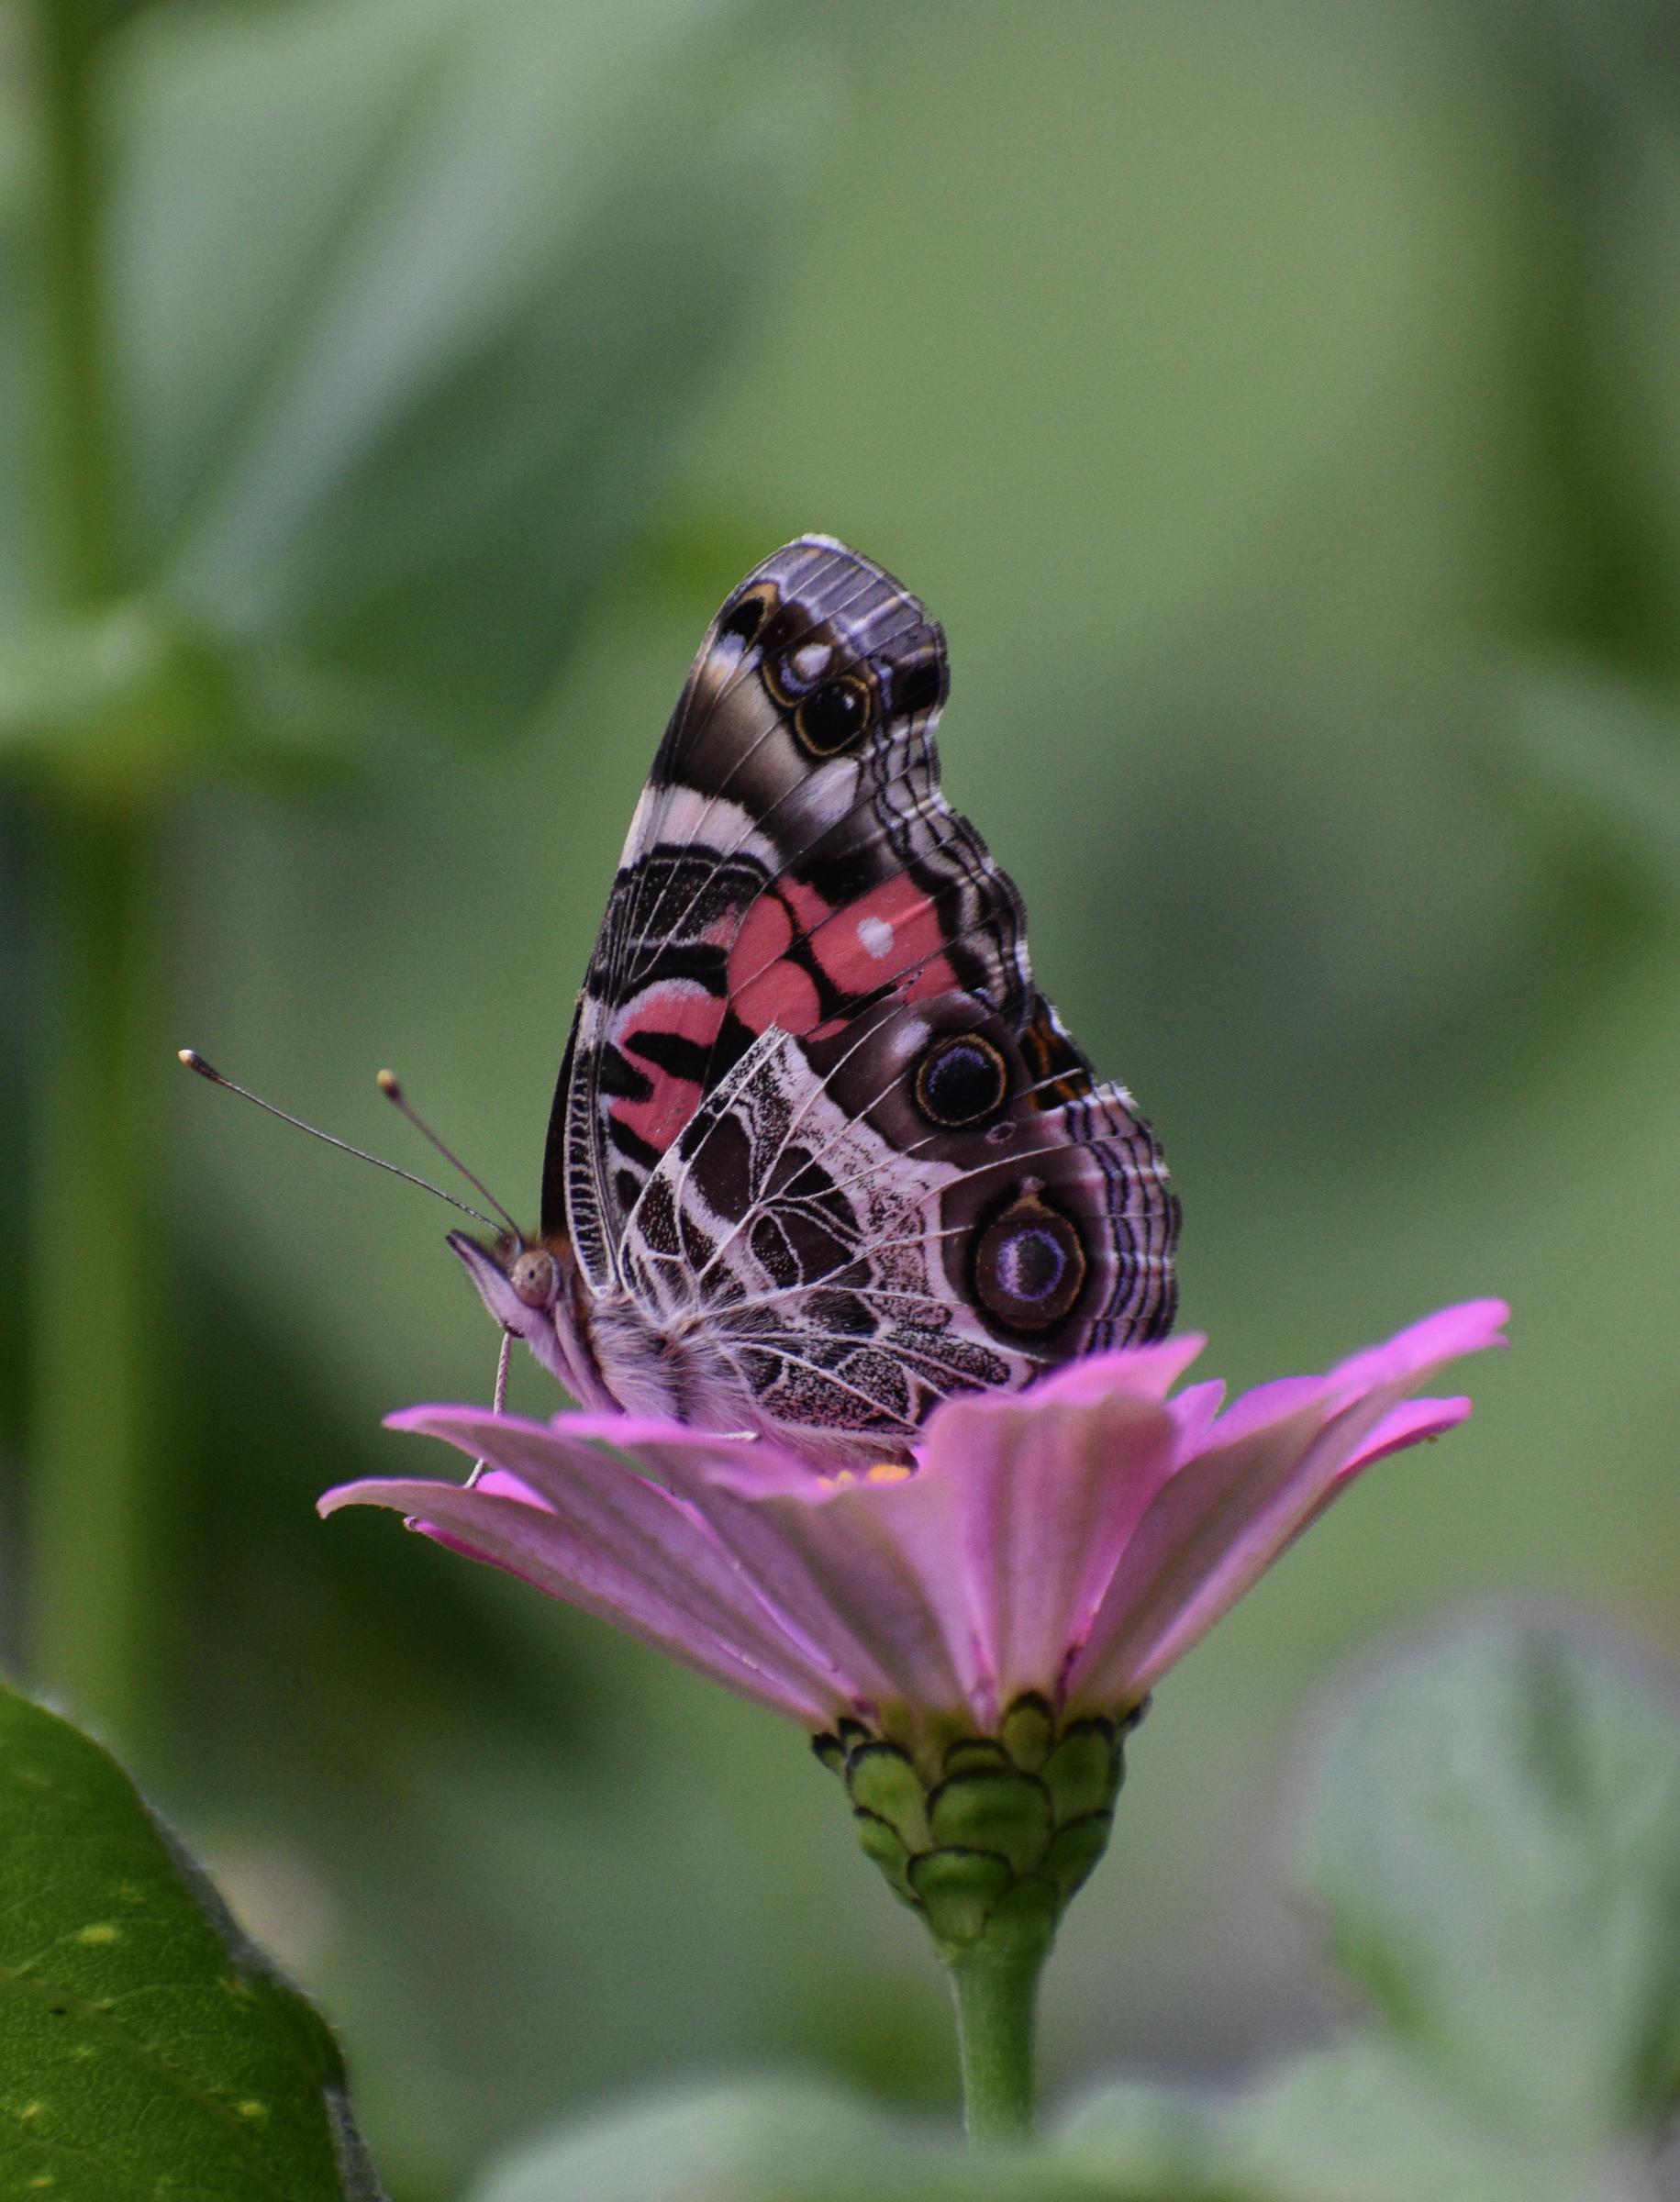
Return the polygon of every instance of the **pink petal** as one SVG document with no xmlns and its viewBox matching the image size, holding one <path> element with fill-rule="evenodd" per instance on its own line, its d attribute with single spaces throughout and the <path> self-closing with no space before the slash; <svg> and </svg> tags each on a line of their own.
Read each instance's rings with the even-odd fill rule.
<svg viewBox="0 0 1680 2202">
<path fill-rule="evenodd" d="M 1083 1702 L 1137 1702 L 1163 1671 L 1196 1643 L 1320 1510 L 1354 1468 L 1461 1419 L 1452 1402 L 1418 1403 L 1418 1411 L 1402 1408 L 1403 1396 L 1455 1354 L 1496 1343 L 1508 1312 L 1499 1301 L 1445 1310 L 1318 1380 L 1288 1380 L 1247 1396 L 1211 1428 L 1207 1450 L 1180 1468 L 1146 1515 L 1115 1574 L 1085 1651 L 1069 1675 L 1069 1690 Z"/>
<path fill-rule="evenodd" d="M 1275 1378 L 1239 1396 L 1213 1427 L 1212 1442 L 1229 1443 L 1295 1415 L 1303 1405 L 1327 1400 L 1332 1380 L 1324 1374 Z"/>
<path fill-rule="evenodd" d="M 959 1580 L 962 1606 L 946 1625 L 972 1646 L 964 1678 L 975 1717 L 983 1729 L 994 1728 L 1012 1699 L 1031 1689 L 1055 1697 L 1070 1648 L 1082 1641 L 1128 1540 L 1174 1465 L 1179 1429 L 1172 1414 L 1150 1396 L 1109 1387 L 1084 1398 L 1041 1386 L 1015 1403 L 954 1402 L 934 1418 L 921 1478 L 950 1485 L 955 1546 L 945 1557 L 945 1574 Z M 929 1590 L 940 1604 L 952 1604 L 942 1582 Z"/>
<path fill-rule="evenodd" d="M 1226 1387 L 1222 1380 L 1209 1380 L 1187 1388 L 1167 1404 L 1178 1430 L 1175 1459 L 1180 1464 L 1201 1449 L 1224 1401 Z"/>
<path fill-rule="evenodd" d="M 840 1567 L 841 1596 L 835 1596 L 833 1573 L 826 1552 L 832 1533 L 822 1524 L 799 1531 L 800 1509 L 827 1508 L 847 1487 L 767 1449 L 740 1447 L 730 1452 L 694 1432 L 639 1444 L 638 1454 L 705 1521 L 740 1564 L 794 1640 L 821 1650 L 843 1670 L 862 1697 L 879 1704 L 908 1696 L 908 1677 L 922 1675 L 949 1700 L 957 1696 L 951 1662 L 931 1647 L 929 1631 L 943 1636 L 919 1593 L 907 1590 L 901 1557 L 862 1561 L 873 1588 L 861 1599 L 862 1580 Z"/>
<path fill-rule="evenodd" d="M 1444 1433 L 1467 1418 L 1473 1407 L 1469 1397 L 1446 1400 L 1427 1399 L 1406 1403 L 1383 1419 L 1358 1451 L 1342 1466 L 1291 1536 L 1291 1542 L 1311 1526 L 1354 1477 L 1378 1460 Z"/>
<path fill-rule="evenodd" d="M 1117 1350 L 1070 1362 L 1035 1384 L 1025 1396 L 1033 1404 L 1050 1401 L 1088 1404 L 1118 1392 L 1156 1401 L 1163 1400 L 1174 1382 L 1206 1348 L 1206 1334 L 1190 1332 L 1151 1345 Z M 939 1414 L 974 1405 L 1008 1405 L 1012 1395 L 995 1401 L 961 1399 L 950 1403 Z M 938 1412 L 929 1423 L 929 1438 L 939 1418 Z"/>
<path fill-rule="evenodd" d="M 318 1504 L 323 1514 L 356 1503 L 385 1506 L 422 1519 L 448 1540 L 625 1629 L 743 1693 L 803 1719 L 826 1721 L 849 1707 L 855 1694 L 847 1677 L 818 1664 L 778 1629 L 739 1568 L 689 1508 L 653 1484 L 582 1443 L 562 1444 L 542 1426 L 478 1409 L 431 1409 L 393 1418 L 395 1426 L 437 1435 L 516 1477 L 552 1510 L 495 1491 L 432 1481 L 369 1479 L 328 1492 Z"/>
<path fill-rule="evenodd" d="M 953 1560 L 954 1509 L 948 1482 L 918 1474 L 897 1484 L 832 1486 L 815 1496 L 785 1494 L 751 1501 L 751 1510 L 771 1526 L 778 1545 L 849 1642 L 868 1646 L 886 1705 L 898 1702 L 918 1713 L 961 1718 L 968 1705 L 975 1662 Z M 729 1518 L 728 1534 L 740 1550 L 735 1518 Z M 792 1568 L 775 1585 L 781 1596 Z M 727 1517 L 714 1512 L 712 1518 L 722 1529 Z"/>
<path fill-rule="evenodd" d="M 1334 1467 L 1302 1488 L 1324 1420 L 1321 1404 L 1310 1401 L 1290 1417 L 1214 1447 L 1178 1469 L 1149 1510 L 1119 1563 L 1084 1649 L 1067 1675 L 1069 1700 L 1112 1709 L 1141 1701 L 1154 1678 L 1204 1632 L 1263 1569 L 1312 1505 Z"/>
<path fill-rule="evenodd" d="M 547 1428 L 562 1440 L 582 1440 L 606 1445 L 631 1457 L 644 1457 L 653 1450 L 673 1448 L 686 1456 L 706 1458 L 724 1473 L 738 1470 L 749 1487 L 798 1488 L 823 1487 L 823 1473 L 807 1459 L 759 1435 L 733 1435 L 700 1429 L 675 1420 L 617 1413 L 565 1412 L 553 1417 Z M 389 1418 L 395 1427 L 406 1418 L 395 1416 Z"/>
<path fill-rule="evenodd" d="M 551 1514 L 556 1510 L 540 1494 L 517 1475 L 498 1468 L 489 1468 L 481 1474 L 474 1487 L 479 1491 L 494 1496 L 508 1497 Z"/>
<path fill-rule="evenodd" d="M 1343 1396 L 1367 1391 L 1380 1385 L 1399 1383 L 1408 1391 L 1416 1389 L 1440 1369 L 1469 1353 L 1509 1343 L 1502 1332 L 1511 1312 L 1502 1300 L 1484 1299 L 1453 1306 L 1428 1317 L 1381 1345 L 1363 1351 L 1331 1370 L 1330 1380 Z"/>
<path fill-rule="evenodd" d="M 1463 1396 L 1444 1400 L 1424 1399 L 1410 1401 L 1394 1410 L 1376 1428 L 1356 1455 L 1341 1470 L 1339 1480 L 1344 1482 L 1384 1457 L 1441 1436 L 1470 1417 L 1473 1401 Z"/>
</svg>

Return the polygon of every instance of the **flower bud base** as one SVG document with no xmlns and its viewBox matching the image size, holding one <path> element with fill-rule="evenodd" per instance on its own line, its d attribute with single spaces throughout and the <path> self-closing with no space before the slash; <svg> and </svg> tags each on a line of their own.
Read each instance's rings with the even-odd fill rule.
<svg viewBox="0 0 1680 2202">
<path fill-rule="evenodd" d="M 1118 1719 L 1085 1717 L 1058 1727 L 1050 1705 L 1035 1693 L 1012 1703 L 996 1735 L 962 1738 L 945 1747 L 931 1775 L 907 1750 L 852 1721 L 814 1740 L 816 1751 L 844 1781 L 861 1842 L 901 1900 L 922 1916 L 951 1979 L 957 2001 L 968 2125 L 975 2141 L 1019 2137 L 1032 2123 L 1032 2013 L 1037 1979 L 1064 1908 L 1105 1850 L 1123 1772 L 1122 1740 L 1144 1707 Z"/>
</svg>

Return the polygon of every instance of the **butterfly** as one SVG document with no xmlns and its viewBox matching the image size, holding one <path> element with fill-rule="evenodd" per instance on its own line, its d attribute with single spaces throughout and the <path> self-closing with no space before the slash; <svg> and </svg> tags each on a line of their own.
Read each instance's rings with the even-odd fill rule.
<svg viewBox="0 0 1680 2202">
<path fill-rule="evenodd" d="M 637 806 L 573 1018 L 549 1125 L 537 1238 L 451 1236 L 491 1311 L 584 1406 L 776 1438 L 830 1470 L 907 1459 L 930 1410 L 954 1394 L 1018 1389 L 1071 1357 L 1160 1338 L 1173 1321 L 1178 1208 L 1157 1143 L 1125 1088 L 1100 1083 L 1031 977 L 1021 896 L 940 791 L 934 728 L 949 686 L 943 630 L 888 573 L 830 538 L 807 535 L 767 558 L 731 594 L 706 635 Z"/>
</svg>

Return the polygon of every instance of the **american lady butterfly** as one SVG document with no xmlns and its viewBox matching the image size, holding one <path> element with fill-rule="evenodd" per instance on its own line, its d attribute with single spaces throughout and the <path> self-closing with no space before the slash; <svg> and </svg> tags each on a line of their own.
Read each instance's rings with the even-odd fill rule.
<svg viewBox="0 0 1680 2202">
<path fill-rule="evenodd" d="M 762 562 L 729 596 L 704 640 L 636 811 L 577 1008 L 550 1122 L 537 1240 L 452 1239 L 491 1310 L 585 1407 L 675 1418 L 699 1428 L 775 1436 L 829 1466 L 905 1456 L 931 1408 L 952 1393 L 1018 1388 L 1071 1357 L 1162 1337 L 1173 1319 L 1177 1211 L 1159 1148 L 1126 1091 L 1094 1073 L 1031 978 L 1021 897 L 940 789 L 934 727 L 948 689 L 943 631 L 889 574 L 832 539 L 805 536 Z"/>
</svg>

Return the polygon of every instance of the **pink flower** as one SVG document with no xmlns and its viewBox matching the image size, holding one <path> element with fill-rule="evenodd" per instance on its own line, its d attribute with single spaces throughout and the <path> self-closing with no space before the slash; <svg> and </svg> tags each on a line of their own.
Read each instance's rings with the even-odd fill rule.
<svg viewBox="0 0 1680 2202">
<path fill-rule="evenodd" d="M 851 1720 L 918 1750 L 996 1730 L 1011 1703 L 1036 1692 L 1060 1723 L 1089 1714 L 1121 1720 L 1364 1466 L 1463 1421 L 1470 1401 L 1411 1397 L 1452 1360 L 1503 1341 L 1504 1304 L 1487 1299 L 1443 1310 L 1324 1374 L 1263 1385 L 1220 1413 L 1223 1385 L 1207 1382 L 1166 1396 L 1205 1342 L 1196 1336 L 1075 1362 L 1024 1394 L 951 1400 L 930 1418 L 917 1464 L 827 1475 L 789 1450 L 619 1414 L 562 1413 L 547 1426 L 470 1407 L 417 1407 L 391 1418 L 391 1427 L 438 1436 L 491 1464 L 475 1484 L 371 1478 L 329 1491 L 320 1511 L 367 1503 L 395 1508 L 438 1542 L 500 1567 L 667 1652 L 688 1665 L 820 1731 Z"/>
</svg>

